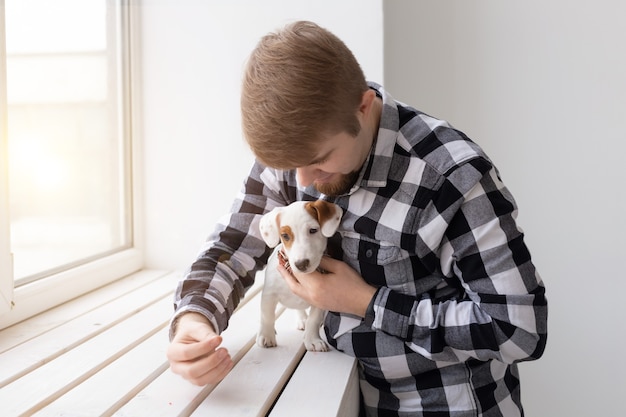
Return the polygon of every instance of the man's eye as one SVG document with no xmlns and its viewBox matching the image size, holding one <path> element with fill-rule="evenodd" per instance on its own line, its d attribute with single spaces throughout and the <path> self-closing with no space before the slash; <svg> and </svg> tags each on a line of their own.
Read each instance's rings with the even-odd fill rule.
<svg viewBox="0 0 626 417">
<path fill-rule="evenodd" d="M 316 228 L 311 228 L 309 231 L 310 234 L 314 234 L 318 232 L 318 229 Z"/>
<path fill-rule="evenodd" d="M 289 241 L 290 239 L 290 235 L 285 233 L 286 234 L 281 234 L 281 239 L 284 241 Z"/>
</svg>

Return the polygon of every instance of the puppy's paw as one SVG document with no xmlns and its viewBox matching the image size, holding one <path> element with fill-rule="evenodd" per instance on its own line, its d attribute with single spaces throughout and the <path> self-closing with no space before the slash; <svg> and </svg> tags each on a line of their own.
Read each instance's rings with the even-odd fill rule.
<svg viewBox="0 0 626 417">
<path fill-rule="evenodd" d="M 298 319 L 297 322 L 297 329 L 300 330 L 305 330 L 306 326 L 305 327 L 306 319 L 306 318 L 302 319 Z"/>
<path fill-rule="evenodd" d="M 305 330 L 306 328 L 306 323 L 308 319 L 308 315 L 306 311 L 304 310 L 298 310 L 297 315 L 297 329 L 300 330 Z"/>
<path fill-rule="evenodd" d="M 319 339 L 306 340 L 304 341 L 305 347 L 308 351 L 321 352 L 325 352 L 329 350 L 329 348 L 326 342 L 318 338 Z"/>
<path fill-rule="evenodd" d="M 276 338 L 274 334 L 269 335 L 260 333 L 257 337 L 256 341 L 257 345 L 264 348 L 268 348 L 277 346 Z"/>
</svg>

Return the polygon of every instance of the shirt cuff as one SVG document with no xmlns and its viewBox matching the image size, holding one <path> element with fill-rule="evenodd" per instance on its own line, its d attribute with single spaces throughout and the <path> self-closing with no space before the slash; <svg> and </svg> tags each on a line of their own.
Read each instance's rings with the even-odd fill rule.
<svg viewBox="0 0 626 417">
<path fill-rule="evenodd" d="M 183 308 L 175 312 L 175 314 L 171 317 L 169 327 L 169 340 L 172 341 L 176 333 L 177 329 L 177 325 L 179 320 L 184 314 L 193 312 L 198 313 L 206 317 L 213 327 L 214 331 L 219 334 L 220 332 L 216 321 L 214 317 L 209 314 L 206 310 L 190 307 L 186 307 L 188 308 Z"/>
<path fill-rule="evenodd" d="M 374 296 L 366 313 L 365 323 L 370 325 L 373 330 L 382 331 L 388 334 L 407 340 L 411 339 L 413 326 L 411 326 L 411 320 L 413 308 L 415 304 L 416 298 L 402 294 L 397 293 L 386 287 L 381 287 Z"/>
<path fill-rule="evenodd" d="M 367 308 L 364 320 L 365 325 L 371 328 L 375 319 L 375 312 L 374 308 L 375 302 L 380 291 L 382 287 L 379 287 L 373 295 Z"/>
</svg>

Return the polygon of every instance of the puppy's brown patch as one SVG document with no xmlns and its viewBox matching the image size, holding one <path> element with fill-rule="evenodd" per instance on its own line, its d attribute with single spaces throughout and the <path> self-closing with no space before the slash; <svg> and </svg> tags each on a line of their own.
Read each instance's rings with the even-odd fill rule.
<svg viewBox="0 0 626 417">
<path fill-rule="evenodd" d="M 305 204 L 305 208 L 310 215 L 317 220 L 320 225 L 323 225 L 327 221 L 331 219 L 335 216 L 335 211 L 332 204 L 327 202 L 323 200 L 319 200 Z"/>
<path fill-rule="evenodd" d="M 290 226 L 281 226 L 280 229 L 280 238 L 282 242 L 285 247 L 290 248 L 292 245 L 294 241 L 294 234 Z"/>
</svg>

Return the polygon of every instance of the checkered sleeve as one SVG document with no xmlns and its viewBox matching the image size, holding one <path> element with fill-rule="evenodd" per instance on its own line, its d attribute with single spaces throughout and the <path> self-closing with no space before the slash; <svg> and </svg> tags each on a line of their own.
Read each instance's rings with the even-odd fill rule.
<svg viewBox="0 0 626 417">
<path fill-rule="evenodd" d="M 229 214 L 218 221 L 197 258 L 179 283 L 174 296 L 175 313 L 170 326 L 170 337 L 173 336 L 176 318 L 186 312 L 197 312 L 208 318 L 219 333 L 226 329 L 230 317 L 249 287 L 253 284 L 256 273 L 264 267 L 270 252 L 259 234 L 258 225 L 261 216 L 276 206 L 285 205 L 288 198 L 285 185 L 274 170 L 255 164 L 236 199 Z"/>
<path fill-rule="evenodd" d="M 516 224 L 517 209 L 513 199 L 489 161 L 483 158 L 475 158 L 452 169 L 425 213 L 417 237 L 438 257 L 445 286 L 457 286 L 461 295 L 452 299 L 438 297 L 432 291 L 417 298 L 382 287 L 371 304 L 372 328 L 402 338 L 412 350 L 434 361 L 449 362 L 465 361 L 472 357 L 481 360 L 493 359 L 507 363 L 535 359 L 541 356 L 546 342 L 547 328 L 547 304 L 542 281 L 534 267 L 522 233 Z"/>
</svg>

